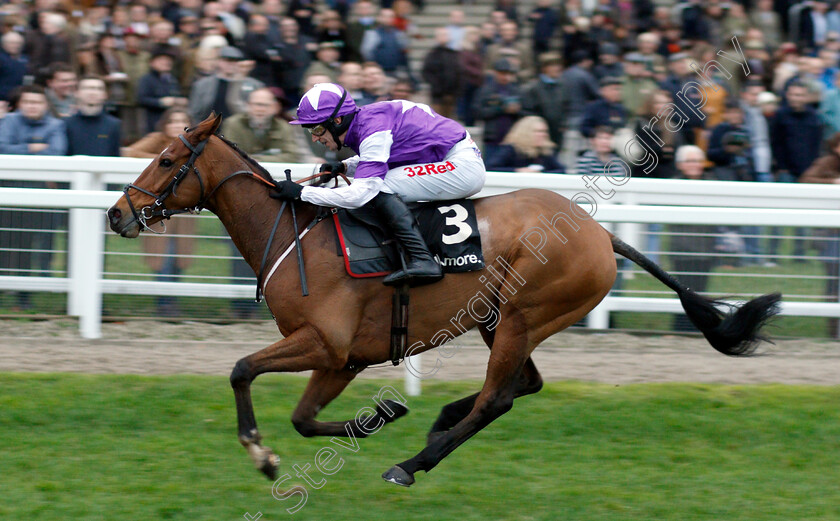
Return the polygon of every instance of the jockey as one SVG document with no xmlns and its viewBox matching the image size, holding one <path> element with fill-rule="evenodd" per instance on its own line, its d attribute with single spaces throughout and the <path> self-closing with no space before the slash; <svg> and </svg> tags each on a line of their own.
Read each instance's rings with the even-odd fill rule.
<svg viewBox="0 0 840 521">
<path fill-rule="evenodd" d="M 404 202 L 443 200 L 466 198 L 479 192 L 485 183 L 486 171 L 479 150 L 465 129 L 459 124 L 436 113 L 427 105 L 401 100 L 378 102 L 358 108 L 342 86 L 330 83 L 317 84 L 303 95 L 297 110 L 297 119 L 289 123 L 301 125 L 309 130 L 312 139 L 335 151 L 346 145 L 358 154 L 342 162 L 323 164 L 320 170 L 333 176 L 346 172 L 354 177 L 352 185 L 335 188 L 303 186 L 287 181 L 276 182 L 278 191 L 271 196 L 280 199 L 299 199 L 316 205 L 347 208 L 357 208 L 367 204 L 376 210 L 408 253 L 409 259 L 405 270 L 396 271 L 384 279 L 383 284 L 392 285 L 408 282 L 414 286 L 439 281 L 442 277 L 441 267 L 431 255 L 414 218 Z"/>
</svg>

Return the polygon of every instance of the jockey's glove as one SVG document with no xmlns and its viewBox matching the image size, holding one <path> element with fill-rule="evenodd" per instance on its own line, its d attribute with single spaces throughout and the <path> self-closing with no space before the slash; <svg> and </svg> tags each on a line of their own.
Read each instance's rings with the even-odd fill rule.
<svg viewBox="0 0 840 521">
<path fill-rule="evenodd" d="M 293 200 L 300 199 L 300 197 L 303 187 L 291 181 L 287 181 L 283 181 L 275 182 L 275 189 L 269 193 L 270 197 L 282 200 Z"/>
<path fill-rule="evenodd" d="M 321 164 L 319 171 L 322 174 L 320 178 L 320 183 L 325 183 L 333 179 L 339 175 L 346 172 L 346 165 L 341 161 L 335 161 Z"/>
</svg>

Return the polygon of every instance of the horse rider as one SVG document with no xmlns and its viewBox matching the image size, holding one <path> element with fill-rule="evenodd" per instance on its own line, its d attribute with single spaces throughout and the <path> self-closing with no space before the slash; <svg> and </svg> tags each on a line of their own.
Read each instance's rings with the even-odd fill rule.
<svg viewBox="0 0 840 521">
<path fill-rule="evenodd" d="M 342 162 L 326 163 L 320 169 L 327 177 L 346 172 L 354 177 L 352 185 L 335 188 L 304 186 L 288 181 L 276 182 L 277 190 L 271 197 L 290 200 L 299 199 L 317 205 L 332 207 L 355 208 L 367 205 L 375 209 L 408 254 L 409 259 L 404 270 L 395 271 L 382 281 L 388 286 L 407 282 L 413 286 L 432 283 L 442 279 L 442 269 L 433 257 L 406 202 L 445 200 L 465 198 L 478 193 L 485 183 L 486 170 L 479 150 L 464 127 L 452 120 L 435 113 L 429 106 L 404 100 L 376 102 L 359 108 L 343 87 L 332 83 L 321 83 L 313 86 L 302 98 L 297 109 L 297 119 L 290 122 L 308 128 L 312 140 L 335 152 L 345 145 L 358 154 Z"/>
</svg>

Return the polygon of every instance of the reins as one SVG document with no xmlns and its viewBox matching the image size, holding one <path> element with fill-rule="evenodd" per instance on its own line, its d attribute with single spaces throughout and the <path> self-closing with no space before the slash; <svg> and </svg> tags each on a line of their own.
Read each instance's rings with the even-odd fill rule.
<svg viewBox="0 0 840 521">
<path fill-rule="evenodd" d="M 181 166 L 176 174 L 159 195 L 131 183 L 127 184 L 123 190 L 127 202 L 135 219 L 142 228 L 156 234 L 163 234 L 167 230 L 164 222 L 162 231 L 155 231 L 146 222 L 155 217 L 162 217 L 167 220 L 176 215 L 186 213 L 196 214 L 205 208 L 207 203 L 221 186 L 234 177 L 241 175 L 245 175 L 268 186 L 271 190 L 276 188 L 274 183 L 250 170 L 239 170 L 224 177 L 209 193 L 205 195 L 205 185 L 195 162 L 202 153 L 210 137 L 206 138 L 194 146 L 181 133 L 178 137 L 191 153 L 189 160 Z M 177 188 L 190 171 L 195 172 L 200 188 L 200 197 L 196 207 L 171 210 L 164 206 L 165 200 L 171 195 L 176 195 Z M 283 201 L 274 223 L 262 257 L 256 284 L 256 301 L 260 302 L 262 298 L 262 285 L 264 272 L 271 247 L 283 213 L 287 205 L 287 201 Z M 155 199 L 154 204 L 141 208 L 139 213 L 132 201 L 129 192 L 132 188 Z M 295 244 L 300 252 L 296 219 L 293 219 L 295 230 Z M 300 263 L 302 287 L 306 287 L 302 261 Z M 237 146 L 225 139 L 220 137 L 223 142 L 231 146 L 235 151 L 240 152 Z M 306 178 L 298 182 L 305 182 L 321 175 L 317 174 Z M 308 226 L 306 231 L 321 220 L 317 218 Z M 339 174 L 348 184 L 350 183 L 343 174 Z M 287 176 L 288 180 L 291 172 L 287 170 Z M 304 290 L 304 297 L 308 293 Z"/>
<path fill-rule="evenodd" d="M 129 207 L 136 221 L 140 224 L 142 228 L 156 234 L 165 233 L 166 227 L 164 222 L 162 231 L 155 231 L 146 222 L 155 217 L 162 217 L 167 220 L 176 215 L 186 213 L 199 213 L 203 210 L 210 199 L 222 185 L 232 178 L 241 175 L 246 175 L 274 189 L 274 184 L 266 179 L 249 170 L 240 170 L 232 173 L 221 180 L 209 193 L 205 195 L 205 186 L 201 175 L 195 163 L 197 159 L 203 152 L 209 137 L 203 140 L 194 147 L 181 133 L 178 137 L 191 153 L 189 160 L 181 166 L 176 174 L 159 195 L 131 183 L 127 184 L 123 190 Z M 199 183 L 200 191 L 200 197 L 196 207 L 171 210 L 164 207 L 164 201 L 171 195 L 176 195 L 177 187 L 191 171 L 195 173 Z M 130 189 L 134 189 L 155 199 L 153 205 L 145 206 L 138 212 L 129 194 Z"/>
</svg>

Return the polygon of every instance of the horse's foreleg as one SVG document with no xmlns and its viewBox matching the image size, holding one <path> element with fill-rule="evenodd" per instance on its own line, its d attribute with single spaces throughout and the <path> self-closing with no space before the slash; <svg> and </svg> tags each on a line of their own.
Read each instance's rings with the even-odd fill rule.
<svg viewBox="0 0 840 521">
<path fill-rule="evenodd" d="M 242 359 L 237 362 L 230 376 L 231 385 L 234 391 L 237 412 L 239 441 L 248 451 L 257 468 L 267 475 L 271 480 L 275 479 L 278 466 L 278 458 L 269 448 L 261 445 L 261 437 L 258 431 L 250 392 L 251 382 L 260 374 L 267 372 L 293 372 L 314 369 L 325 369 L 336 363 L 318 333 L 312 327 L 306 326 L 294 332 L 288 337 Z"/>
<path fill-rule="evenodd" d="M 322 409 L 343 391 L 356 375 L 355 371 L 342 370 L 314 371 L 306 389 L 292 417 L 292 422 L 298 432 L 305 437 L 318 436 L 350 436 L 362 438 L 367 437 L 368 432 L 360 428 L 359 424 L 363 425 L 378 424 L 382 421 L 389 423 L 406 414 L 408 410 L 404 405 L 392 400 L 386 400 L 377 406 L 372 418 L 368 416 L 361 417 L 357 420 L 326 422 L 315 421 L 315 417 Z"/>
<path fill-rule="evenodd" d="M 419 470 L 430 471 L 445 457 L 475 434 L 512 408 L 519 376 L 524 365 L 529 356 L 527 349 L 527 332 L 522 317 L 514 314 L 514 319 L 504 319 L 497 330 L 489 361 L 485 383 L 470 411 L 462 420 L 427 446 L 416 456 L 393 467 L 382 475 L 384 480 L 408 487 L 414 482 L 414 473 Z"/>
<path fill-rule="evenodd" d="M 443 407 L 438 417 L 427 436 L 427 444 L 431 444 L 455 425 L 466 417 L 474 407 L 479 392 L 448 404 Z M 514 396 L 516 398 L 537 393 L 542 387 L 543 383 L 542 378 L 530 356 L 525 363 L 517 383 Z"/>
</svg>

